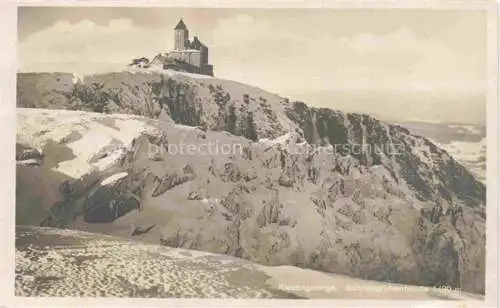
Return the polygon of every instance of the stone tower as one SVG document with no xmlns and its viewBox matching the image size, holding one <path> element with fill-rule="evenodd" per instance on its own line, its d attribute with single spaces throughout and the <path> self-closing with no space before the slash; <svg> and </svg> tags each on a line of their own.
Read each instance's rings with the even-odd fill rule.
<svg viewBox="0 0 500 308">
<path fill-rule="evenodd" d="M 177 50 L 185 50 L 186 48 L 187 43 L 189 40 L 189 32 L 185 24 L 181 18 L 178 23 L 174 29 L 174 36 L 175 34 L 174 41 L 174 49 Z"/>
</svg>

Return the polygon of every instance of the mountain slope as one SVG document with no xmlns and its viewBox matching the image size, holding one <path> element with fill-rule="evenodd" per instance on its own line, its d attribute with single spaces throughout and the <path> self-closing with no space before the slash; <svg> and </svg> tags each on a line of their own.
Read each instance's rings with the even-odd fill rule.
<svg viewBox="0 0 500 308">
<path fill-rule="evenodd" d="M 102 109 L 108 112 L 127 112 L 131 114 L 105 114 L 79 111 L 18 109 L 17 223 L 71 228 L 143 240 L 152 243 L 231 255 L 263 264 L 296 266 L 369 279 L 421 285 L 447 285 L 471 292 L 484 293 L 485 208 L 485 187 L 449 155 L 426 139 L 410 134 L 408 130 L 381 122 L 367 116 L 315 108 L 233 82 L 209 78 L 195 78 L 182 74 L 137 73 L 125 72 L 106 75 L 89 76 L 74 84 L 70 74 L 20 75 L 18 106 L 56 108 Z M 191 144 L 195 150 L 191 153 L 179 154 L 180 144 Z M 359 151 L 359 144 L 380 150 Z M 69 83 L 66 90 L 56 86 L 61 81 Z M 218 152 L 207 153 L 208 145 L 214 145 Z M 233 150 L 224 152 L 224 146 Z"/>
<path fill-rule="evenodd" d="M 155 72 L 130 69 L 127 71 L 105 74 L 81 76 L 65 73 L 18 73 L 18 107 L 81 110 L 117 113 L 128 113 L 166 120 L 171 119 L 177 123 L 193 126 L 199 126 L 212 130 L 227 130 L 237 135 L 252 135 L 247 124 L 251 119 L 255 124 L 255 137 L 277 137 L 297 127 L 285 114 L 284 105 L 280 103 L 285 99 L 257 88 L 231 81 L 213 78 L 208 76 L 166 71 Z M 231 115 L 239 120 L 232 122 Z"/>
</svg>

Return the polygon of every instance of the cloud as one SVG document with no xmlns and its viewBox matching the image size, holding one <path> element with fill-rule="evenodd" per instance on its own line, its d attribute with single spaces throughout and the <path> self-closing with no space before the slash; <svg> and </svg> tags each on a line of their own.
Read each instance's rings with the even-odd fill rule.
<svg viewBox="0 0 500 308">
<path fill-rule="evenodd" d="M 409 28 L 402 28 L 381 34 L 358 32 L 345 37 L 329 35 L 328 28 L 313 28 L 299 27 L 295 19 L 271 19 L 257 18 L 244 14 L 220 20 L 214 30 L 211 51 L 215 63 L 217 72 L 227 78 L 240 80 L 282 93 L 298 93 L 332 89 L 355 90 L 364 90 L 468 92 L 484 92 L 484 68 L 481 57 L 460 53 L 432 37 L 418 36 Z"/>
<path fill-rule="evenodd" d="M 129 63 L 132 58 L 140 56 L 153 57 L 158 51 L 166 51 L 171 44 L 171 37 L 166 30 L 136 27 L 130 19 L 113 19 L 106 25 L 98 25 L 86 19 L 73 24 L 65 20 L 56 21 L 52 26 L 37 32 L 27 37 L 19 44 L 20 66 L 20 71 L 64 71 L 85 73 L 121 67 Z"/>
<path fill-rule="evenodd" d="M 370 52 L 392 52 L 396 51 L 401 52 L 401 51 L 408 52 L 416 52 L 429 51 L 428 46 L 425 45 L 423 40 L 416 37 L 409 29 L 404 28 L 384 35 L 374 35 L 370 33 L 361 33 L 349 38 L 344 38 L 340 40 L 340 44 L 348 46 L 352 51 L 361 53 Z"/>
<path fill-rule="evenodd" d="M 258 19 L 246 14 L 239 14 L 230 18 L 220 19 L 213 31 L 213 47 L 233 45 L 236 41 L 240 45 L 254 44 L 260 41 L 265 40 L 281 41 L 282 40 L 293 40 L 298 37 L 293 33 L 282 31 L 277 31 L 277 24 L 281 21 L 266 19 Z"/>
<path fill-rule="evenodd" d="M 315 50 L 328 50 L 330 59 L 323 64 L 324 71 L 329 71 L 331 76 L 335 81 L 334 88 L 345 89 L 407 91 L 456 91 L 477 92 L 484 91 L 484 68 L 481 64 L 481 58 L 474 58 L 469 55 L 463 55 L 440 42 L 429 38 L 418 37 L 408 29 L 401 29 L 382 35 L 376 35 L 369 33 L 361 33 L 329 42 L 325 41 L 321 42 L 310 49 L 310 58 L 314 59 Z M 329 86 L 325 84 L 325 89 Z"/>
<path fill-rule="evenodd" d="M 415 34 L 415 29 L 397 28 L 390 32 L 376 33 L 355 31 L 348 36 L 331 34 L 326 23 L 314 24 L 312 19 L 304 25 L 298 23 L 296 18 L 269 18 L 248 14 L 239 14 L 219 19 L 212 29 L 201 28 L 197 25 L 189 25 L 192 34 L 200 33 L 200 37 L 210 48 L 210 59 L 218 76 L 253 84 L 283 95 L 325 90 L 366 90 L 468 92 L 482 92 L 485 86 L 484 63 L 481 53 L 471 54 L 458 51 L 429 35 Z M 20 70 L 50 71 L 57 70 L 79 72 L 83 73 L 123 67 L 134 57 L 144 56 L 151 57 L 159 51 L 168 51 L 173 45 L 171 29 L 138 26 L 130 19 L 111 19 L 105 26 L 88 20 L 71 23 L 65 20 L 56 21 L 53 25 L 26 37 L 20 44 Z"/>
<path fill-rule="evenodd" d="M 209 45 L 212 59 L 215 64 L 216 74 L 225 78 L 237 80 L 261 87 L 268 90 L 280 93 L 285 93 L 297 82 L 298 74 L 307 75 L 310 67 L 302 65 L 306 63 L 303 58 L 309 38 L 281 28 L 289 21 L 282 19 L 278 20 L 261 18 L 257 18 L 247 14 L 240 14 L 231 17 L 219 20 L 213 31 L 213 35 Z M 303 85 L 307 87 L 312 83 L 302 81 Z M 287 74 L 293 68 L 293 75 Z"/>
</svg>

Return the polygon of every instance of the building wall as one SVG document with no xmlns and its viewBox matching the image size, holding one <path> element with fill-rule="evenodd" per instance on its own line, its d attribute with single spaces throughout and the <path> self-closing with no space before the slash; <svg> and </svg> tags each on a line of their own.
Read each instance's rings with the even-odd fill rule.
<svg viewBox="0 0 500 308">
<path fill-rule="evenodd" d="M 172 63 L 174 62 L 170 62 L 163 65 L 164 70 L 165 69 L 169 69 L 191 73 L 201 74 L 203 73 L 200 67 L 191 65 L 191 64 L 184 62 L 178 62 Z"/>
<path fill-rule="evenodd" d="M 177 59 L 188 63 L 194 66 L 196 66 L 200 67 L 201 65 L 201 55 L 199 51 L 190 50 L 188 51 L 173 51 L 169 53 L 169 57 Z"/>
<path fill-rule="evenodd" d="M 195 66 L 201 67 L 201 53 L 199 52 L 192 52 L 194 53 L 190 53 L 190 58 L 189 63 Z"/>
<path fill-rule="evenodd" d="M 213 70 L 213 66 L 208 64 L 203 66 L 202 66 L 200 70 L 200 73 L 205 75 L 214 76 Z"/>
<path fill-rule="evenodd" d="M 168 56 L 169 57 L 183 61 L 186 61 L 185 53 L 184 53 L 181 51 L 173 51 L 169 53 Z"/>
<path fill-rule="evenodd" d="M 174 49 L 177 50 L 185 50 L 186 48 L 186 43 L 189 39 L 189 32 L 186 28 L 186 30 L 174 30 Z"/>
<path fill-rule="evenodd" d="M 200 62 L 201 65 L 207 65 L 208 63 L 208 48 L 204 46 L 202 46 L 200 50 L 201 57 Z"/>
</svg>

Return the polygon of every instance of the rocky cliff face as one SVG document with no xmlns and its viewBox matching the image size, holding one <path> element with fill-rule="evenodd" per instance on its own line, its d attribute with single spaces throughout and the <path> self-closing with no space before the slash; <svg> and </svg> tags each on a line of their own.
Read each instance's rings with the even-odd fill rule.
<svg viewBox="0 0 500 308">
<path fill-rule="evenodd" d="M 165 245 L 227 254 L 264 264 L 297 266 L 369 279 L 424 285 L 448 285 L 479 293 L 484 291 L 485 226 L 485 187 L 447 153 L 426 139 L 409 133 L 407 129 L 383 123 L 368 116 L 314 108 L 235 82 L 183 74 L 123 72 L 78 78 L 68 74 L 20 74 L 18 86 L 18 107 L 89 110 L 107 113 L 20 108 L 18 113 L 17 223 L 71 228 L 128 237 Z M 194 150 L 178 153 L 182 144 L 191 145 Z"/>
</svg>

